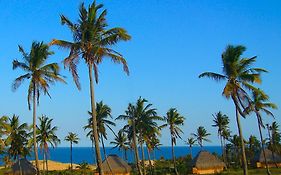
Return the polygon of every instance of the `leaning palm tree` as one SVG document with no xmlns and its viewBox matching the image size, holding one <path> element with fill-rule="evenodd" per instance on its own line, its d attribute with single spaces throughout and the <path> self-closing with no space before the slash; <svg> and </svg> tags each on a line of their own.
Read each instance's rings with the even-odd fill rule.
<svg viewBox="0 0 281 175">
<path fill-rule="evenodd" d="M 211 135 L 211 134 L 207 132 L 207 131 L 203 126 L 199 126 L 197 129 L 197 132 L 196 133 L 192 133 L 192 134 L 196 139 L 198 143 L 201 148 L 202 151 L 203 147 L 203 141 L 210 142 L 209 138 L 208 140 L 207 137 Z"/>
<path fill-rule="evenodd" d="M 15 90 L 22 84 L 24 80 L 30 79 L 27 96 L 28 98 L 28 105 L 29 111 L 31 108 L 31 101 L 33 104 L 33 144 L 36 163 L 37 172 L 40 173 L 39 169 L 37 144 L 36 137 L 36 109 L 39 104 L 39 97 L 42 92 L 50 97 L 49 91 L 50 85 L 58 81 L 65 83 L 64 79 L 60 76 L 59 71 L 59 67 L 57 63 L 45 64 L 47 60 L 50 55 L 55 53 L 49 50 L 49 46 L 41 42 L 33 42 L 31 47 L 30 54 L 24 51 L 23 47 L 19 46 L 19 52 L 21 52 L 23 56 L 23 62 L 16 60 L 13 61 L 13 69 L 19 68 L 23 70 L 25 73 L 14 80 L 13 85 L 13 90 Z"/>
<path fill-rule="evenodd" d="M 71 170 L 73 169 L 73 165 L 71 164 L 73 164 L 72 157 L 72 148 L 73 144 L 78 144 L 79 139 L 77 134 L 72 132 L 69 132 L 67 136 L 65 137 L 65 141 L 71 142 L 70 143 L 70 156 L 71 166 Z"/>
<path fill-rule="evenodd" d="M 80 88 L 79 77 L 76 69 L 79 59 L 82 58 L 88 66 L 88 70 L 90 85 L 91 109 L 93 121 L 93 134 L 95 145 L 95 149 L 97 157 L 97 162 L 99 174 L 103 174 L 102 167 L 101 168 L 102 161 L 99 146 L 96 115 L 95 109 L 94 84 L 92 72 L 94 68 L 95 80 L 98 84 L 98 65 L 102 62 L 104 57 L 110 58 L 115 63 L 123 64 L 123 68 L 126 73 L 129 74 L 128 67 L 126 61 L 122 55 L 110 47 L 115 45 L 120 41 L 128 41 L 131 37 L 127 33 L 125 29 L 117 27 L 108 29 L 108 25 L 106 19 L 107 10 L 104 10 L 100 13 L 99 13 L 103 6 L 102 4 L 98 4 L 97 5 L 95 1 L 85 9 L 83 2 L 79 9 L 79 19 L 76 24 L 71 22 L 68 18 L 61 14 L 61 23 L 68 26 L 71 31 L 73 35 L 73 42 L 66 41 L 62 40 L 58 40 L 54 39 L 51 43 L 53 45 L 57 45 L 64 48 L 70 49 L 70 53 L 68 57 L 64 61 L 65 66 L 68 67 L 72 74 L 75 82 L 79 90 Z"/>
<path fill-rule="evenodd" d="M 114 141 L 112 141 L 109 143 L 114 145 L 113 149 L 114 148 L 118 148 L 118 150 L 123 150 L 124 152 L 124 158 L 127 162 L 127 151 L 129 148 L 129 142 L 126 135 L 123 130 L 119 130 L 118 134 L 115 136 Z"/>
<path fill-rule="evenodd" d="M 244 175 L 248 174 L 246 157 L 245 150 L 245 144 L 243 141 L 243 137 L 242 128 L 240 122 L 240 114 L 245 118 L 245 114 L 242 112 L 244 107 L 245 108 L 249 101 L 249 98 L 246 91 L 242 88 L 245 88 L 251 91 L 257 90 L 252 84 L 255 83 L 261 83 L 260 73 L 264 72 L 268 72 L 266 70 L 259 68 L 250 68 L 256 60 L 256 56 L 249 58 L 241 58 L 241 56 L 246 49 L 245 47 L 240 45 L 236 46 L 229 45 L 223 53 L 222 55 L 223 71 L 222 69 L 223 74 L 221 74 L 210 72 L 206 72 L 199 75 L 199 78 L 204 77 L 208 77 L 218 81 L 224 80 L 227 81 L 222 94 L 228 99 L 231 98 L 234 103 L 236 111 L 236 118 L 239 134 L 242 144 L 241 149 L 243 160 L 243 169 Z"/>
<path fill-rule="evenodd" d="M 187 138 L 186 144 L 189 145 L 190 155 L 191 159 L 193 159 L 192 152 L 192 146 L 195 145 L 196 141 L 197 140 L 193 138 L 195 137 L 191 137 Z"/>
<path fill-rule="evenodd" d="M 164 117 L 165 121 L 165 124 L 161 126 L 164 127 L 169 127 L 170 134 L 171 136 L 172 154 L 174 166 L 174 171 L 176 175 L 178 175 L 177 169 L 176 166 L 176 160 L 174 150 L 174 145 L 176 145 L 176 140 L 177 138 L 181 138 L 180 134 L 184 132 L 179 128 L 184 124 L 184 120 L 185 118 L 179 114 L 176 108 L 172 108 L 168 110 L 168 111 Z"/>
<path fill-rule="evenodd" d="M 220 111 L 214 115 L 213 116 L 214 119 L 213 120 L 214 124 L 211 126 L 219 128 L 218 129 L 218 136 L 220 140 L 221 143 L 222 155 L 224 162 L 226 162 L 225 152 L 224 149 L 225 151 L 223 144 L 223 137 L 222 135 L 223 131 L 228 129 L 229 119 L 227 115 L 223 114 Z"/>
<path fill-rule="evenodd" d="M 60 142 L 60 140 L 56 134 L 58 127 L 56 126 L 52 126 L 52 123 L 53 119 L 51 119 L 44 115 L 43 114 L 40 118 L 39 116 L 39 126 L 37 126 L 37 137 L 36 139 L 39 144 L 40 149 L 43 151 L 43 172 L 45 169 L 45 163 L 46 165 L 46 169 L 48 173 L 48 155 L 49 143 L 53 148 L 56 147 Z"/>
</svg>

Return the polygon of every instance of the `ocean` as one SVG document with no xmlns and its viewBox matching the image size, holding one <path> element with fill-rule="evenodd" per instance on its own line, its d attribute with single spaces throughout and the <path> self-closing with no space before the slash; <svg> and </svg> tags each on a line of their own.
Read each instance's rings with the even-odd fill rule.
<svg viewBox="0 0 281 175">
<path fill-rule="evenodd" d="M 92 148 L 90 147 L 73 147 L 73 163 L 79 164 L 80 163 L 84 162 L 84 161 L 90 164 L 94 164 L 95 163 L 94 152 Z M 57 148 L 49 148 L 49 154 L 48 159 L 55 161 L 66 163 L 70 163 L 70 148 L 68 147 L 59 147 Z M 157 148 L 155 152 L 156 153 L 151 153 L 151 159 L 155 159 L 159 160 L 162 156 L 166 159 L 171 159 L 172 157 L 171 151 L 171 147 L 161 146 L 158 151 Z M 178 157 L 187 156 L 185 155 L 190 154 L 189 146 L 177 146 L 173 149 L 175 149 L 175 156 Z M 115 154 L 125 159 L 124 154 L 122 151 L 118 150 L 118 148 L 106 147 L 106 155 Z M 219 146 L 206 146 L 202 148 L 212 153 L 214 152 L 220 155 L 221 155 L 221 147 Z M 130 151 L 127 151 L 128 162 L 134 162 L 134 156 L 133 152 L 129 150 Z M 201 148 L 197 146 L 196 148 L 196 146 L 192 148 L 192 155 L 196 157 L 197 153 L 201 150 Z M 39 152 L 39 159 L 42 159 L 43 157 L 40 151 Z M 147 160 L 147 152 L 145 148 L 145 156 Z M 102 159 L 103 158 L 104 160 L 103 152 L 101 148 Z M 139 154 L 141 159 L 141 153 L 139 149 Z M 31 157 L 30 157 L 27 159 L 35 159 Z"/>
</svg>

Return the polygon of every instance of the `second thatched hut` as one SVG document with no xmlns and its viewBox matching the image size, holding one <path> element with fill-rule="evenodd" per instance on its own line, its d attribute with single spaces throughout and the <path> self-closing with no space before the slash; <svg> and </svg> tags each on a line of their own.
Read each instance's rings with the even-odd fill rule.
<svg viewBox="0 0 281 175">
<path fill-rule="evenodd" d="M 225 169 L 226 167 L 225 163 L 223 162 L 218 158 L 210 153 L 206 151 L 200 151 L 197 156 L 193 159 L 192 166 L 192 173 L 195 174 L 212 174 L 219 173 Z"/>
</svg>

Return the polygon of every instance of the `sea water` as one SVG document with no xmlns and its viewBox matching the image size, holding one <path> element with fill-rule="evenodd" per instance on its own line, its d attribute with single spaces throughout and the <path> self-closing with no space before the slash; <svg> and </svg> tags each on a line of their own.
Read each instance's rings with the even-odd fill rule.
<svg viewBox="0 0 281 175">
<path fill-rule="evenodd" d="M 86 162 L 90 164 L 94 164 L 96 161 L 94 149 L 91 147 L 73 147 L 73 151 L 72 153 L 73 159 L 73 163 L 80 164 L 78 163 Z M 70 161 L 70 148 L 68 147 L 59 147 L 55 148 L 49 148 L 48 153 L 48 159 L 51 160 L 65 163 L 69 163 Z M 150 154 L 151 158 L 151 159 L 155 159 L 158 160 L 161 158 L 168 159 L 172 159 L 172 154 L 171 147 L 167 146 L 162 146 L 160 147 Z M 175 148 L 174 146 L 175 156 L 178 157 L 183 157 L 191 153 L 188 146 L 176 146 Z M 117 149 L 119 148 L 105 147 L 106 155 L 115 154 L 124 159 L 125 159 L 124 152 L 124 151 Z M 221 147 L 219 146 L 206 146 L 202 148 L 204 150 L 221 155 Z M 134 162 L 134 152 L 128 149 L 127 154 L 128 162 Z M 192 153 L 193 157 L 197 155 L 197 154 L 201 149 L 201 148 L 197 146 L 193 147 L 192 148 Z M 42 153 L 39 149 L 39 159 L 43 159 Z M 145 159 L 148 159 L 148 155 L 145 147 Z M 104 159 L 104 154 L 102 148 L 101 151 L 102 159 Z M 28 157 L 29 161 L 30 160 L 34 159 L 32 155 L 31 157 Z M 141 160 L 141 152 L 139 148 L 139 154 Z M 3 163 L 2 161 L 1 164 Z"/>
</svg>

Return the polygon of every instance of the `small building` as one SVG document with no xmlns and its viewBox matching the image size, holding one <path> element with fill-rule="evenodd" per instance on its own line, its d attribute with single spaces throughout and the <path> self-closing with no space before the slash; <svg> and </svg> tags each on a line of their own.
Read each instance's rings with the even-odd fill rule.
<svg viewBox="0 0 281 175">
<path fill-rule="evenodd" d="M 192 165 L 192 173 L 195 174 L 214 174 L 222 172 L 226 167 L 225 163 L 222 161 L 217 157 L 206 151 L 200 151 L 194 159 L 193 158 Z"/>
<path fill-rule="evenodd" d="M 265 153 L 266 159 L 268 163 L 268 166 L 271 167 L 277 167 L 275 166 L 281 167 L 281 156 L 275 153 L 268 149 L 265 149 Z M 266 168 L 264 154 L 263 156 L 263 152 L 262 150 L 255 156 L 253 164 L 258 168 Z"/>
<path fill-rule="evenodd" d="M 13 164 L 11 168 L 12 170 L 11 174 L 16 175 L 34 175 L 38 174 L 36 173 L 37 171 L 34 165 L 25 158 L 21 159 L 18 160 L 18 161 Z"/>
<path fill-rule="evenodd" d="M 130 175 L 131 170 L 132 170 L 128 163 L 116 155 L 112 154 L 114 155 L 109 155 L 102 163 L 102 167 L 104 174 L 105 175 L 113 175 L 111 174 L 118 175 Z M 110 167 L 108 165 L 109 163 Z"/>
</svg>

